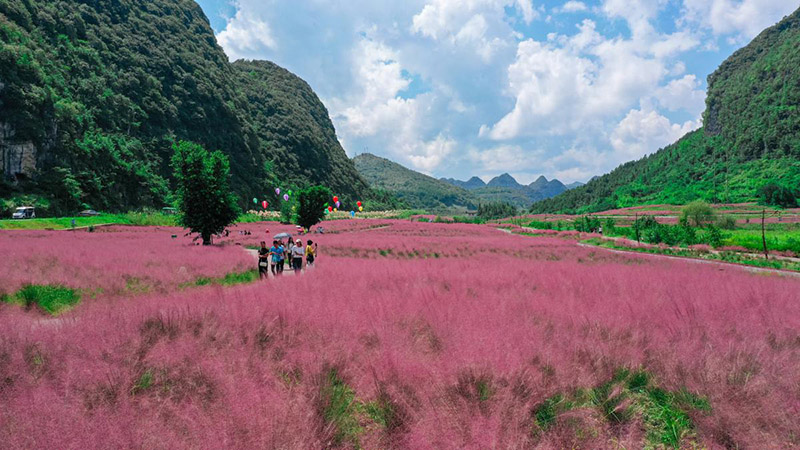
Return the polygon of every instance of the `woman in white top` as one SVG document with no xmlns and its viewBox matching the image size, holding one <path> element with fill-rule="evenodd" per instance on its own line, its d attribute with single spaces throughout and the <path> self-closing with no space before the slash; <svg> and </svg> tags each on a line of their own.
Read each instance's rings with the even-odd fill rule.
<svg viewBox="0 0 800 450">
<path fill-rule="evenodd" d="M 302 245 L 302 241 L 298 239 L 293 247 L 292 246 L 291 252 L 292 264 L 296 274 L 300 272 L 302 268 L 303 262 L 303 258 L 305 250 Z"/>
</svg>

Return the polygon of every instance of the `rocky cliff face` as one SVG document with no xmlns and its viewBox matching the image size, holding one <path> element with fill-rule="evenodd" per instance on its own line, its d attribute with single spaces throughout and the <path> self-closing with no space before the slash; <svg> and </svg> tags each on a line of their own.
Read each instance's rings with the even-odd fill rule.
<svg viewBox="0 0 800 450">
<path fill-rule="evenodd" d="M 10 124 L 2 122 L 0 122 L 0 167 L 2 167 L 3 177 L 11 182 L 15 182 L 29 178 L 36 172 L 36 149 L 32 141 L 20 142 L 15 139 L 15 133 Z"/>
</svg>

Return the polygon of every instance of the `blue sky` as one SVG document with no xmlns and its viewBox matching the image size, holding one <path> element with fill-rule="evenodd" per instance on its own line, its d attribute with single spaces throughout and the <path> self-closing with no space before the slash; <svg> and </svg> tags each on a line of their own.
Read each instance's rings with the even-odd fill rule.
<svg viewBox="0 0 800 450">
<path fill-rule="evenodd" d="M 526 184 L 542 175 L 568 182 L 585 180 L 653 152 L 702 125 L 707 76 L 728 56 L 760 32 L 800 6 L 800 0 L 395 0 L 199 0 L 229 58 L 268 59 L 292 71 L 310 83 L 328 109 L 340 140 L 350 156 L 368 151 L 437 177 L 469 178 L 474 175 L 487 179 L 507 171 Z"/>
</svg>

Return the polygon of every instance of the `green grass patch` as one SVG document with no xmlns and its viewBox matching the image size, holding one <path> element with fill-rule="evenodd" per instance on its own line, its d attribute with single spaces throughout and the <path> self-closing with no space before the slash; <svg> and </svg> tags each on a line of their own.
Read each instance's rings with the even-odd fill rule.
<svg viewBox="0 0 800 450">
<path fill-rule="evenodd" d="M 223 277 L 217 280 L 218 284 L 225 286 L 229 286 L 233 285 L 251 283 L 259 280 L 259 274 L 257 270 L 249 270 L 242 272 L 232 272 L 227 274 Z"/>
<path fill-rule="evenodd" d="M 321 396 L 323 403 L 323 409 L 322 414 L 325 421 L 335 427 L 334 440 L 337 445 L 347 442 L 358 448 L 359 444 L 359 436 L 364 430 L 359 421 L 359 413 L 361 408 L 356 400 L 355 391 L 345 383 L 336 369 L 330 369 L 327 373 L 321 391 Z"/>
<path fill-rule="evenodd" d="M 726 262 L 762 268 L 795 271 L 800 271 L 800 263 L 772 258 L 768 260 L 763 258 L 748 255 L 744 253 L 732 252 L 707 253 L 694 251 L 689 249 L 673 248 L 645 247 L 628 247 L 616 244 L 612 241 L 594 238 L 580 241 L 581 243 L 616 250 L 672 256 Z"/>
<path fill-rule="evenodd" d="M 333 441 L 335 446 L 348 444 L 355 448 L 361 448 L 360 441 L 360 436 L 369 429 L 377 429 L 384 432 L 399 429 L 402 421 L 393 407 L 388 395 L 382 394 L 374 401 L 364 402 L 357 398 L 356 393 L 344 380 L 336 368 L 325 371 L 320 393 L 321 407 L 321 415 L 326 423 L 334 427 Z"/>
<path fill-rule="evenodd" d="M 97 216 L 85 217 L 73 217 L 43 218 L 19 220 L 0 220 L 0 229 L 25 229 L 29 230 L 44 229 L 64 230 L 73 228 L 73 219 L 75 228 L 82 228 L 104 224 L 128 225 L 137 226 L 178 226 L 177 220 L 177 216 L 158 213 L 132 212 L 134 213 L 114 214 L 101 214 Z"/>
<path fill-rule="evenodd" d="M 254 269 L 241 272 L 232 272 L 228 273 L 222 277 L 215 278 L 202 276 L 197 278 L 192 282 L 181 284 L 180 288 L 207 286 L 209 285 L 230 286 L 251 283 L 259 280 L 259 275 L 258 270 Z"/>
<path fill-rule="evenodd" d="M 689 413 L 694 412 L 711 412 L 711 406 L 706 398 L 697 396 L 683 389 L 675 392 L 668 391 L 657 386 L 649 373 L 639 370 L 620 369 L 607 383 L 588 389 L 577 389 L 569 394 L 558 393 L 546 399 L 534 408 L 531 413 L 535 425 L 534 432 L 545 431 L 554 425 L 559 416 L 574 409 L 587 408 L 595 410 L 608 422 L 612 424 L 625 423 L 639 419 L 646 432 L 647 448 L 680 448 L 687 444 L 694 445 L 694 426 Z"/>
<path fill-rule="evenodd" d="M 29 308 L 36 305 L 52 315 L 56 315 L 76 305 L 80 300 L 80 294 L 76 290 L 59 285 L 27 285 L 22 288 L 12 295 L 4 295 L 0 297 L 3 302 L 18 304 Z"/>
<path fill-rule="evenodd" d="M 800 256 L 800 231 L 794 230 L 769 230 L 765 232 L 768 249 L 774 251 L 792 251 Z M 729 236 L 723 241 L 724 245 L 739 246 L 756 251 L 763 251 L 763 246 L 761 230 L 745 229 L 747 230 L 735 230 L 728 232 Z"/>
<path fill-rule="evenodd" d="M 153 385 L 154 377 L 153 371 L 151 369 L 147 369 L 136 381 L 131 389 L 131 394 L 135 395 L 148 389 Z"/>
<path fill-rule="evenodd" d="M 251 214 L 245 213 L 238 216 L 236 223 L 246 223 L 269 222 L 280 222 L 280 217 L 263 216 L 256 214 Z"/>
</svg>

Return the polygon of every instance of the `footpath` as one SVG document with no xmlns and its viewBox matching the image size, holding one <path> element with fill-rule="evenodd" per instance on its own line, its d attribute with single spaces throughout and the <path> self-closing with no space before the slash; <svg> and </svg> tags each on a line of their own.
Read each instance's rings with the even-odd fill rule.
<svg viewBox="0 0 800 450">
<path fill-rule="evenodd" d="M 800 272 L 785 270 L 752 266 L 739 263 L 681 256 L 642 252 L 633 250 L 615 249 L 580 242 L 576 242 L 578 246 L 597 250 L 601 250 L 613 253 L 646 257 L 657 259 L 677 259 L 699 264 L 710 264 L 723 268 L 727 267 L 732 268 L 738 268 L 753 273 L 778 275 L 791 277 L 800 279 Z M 800 262 L 800 258 L 793 258 L 776 256 L 775 259 Z M 524 231 L 534 233 L 541 230 L 525 227 L 521 227 Z M 512 230 L 501 228 L 496 229 L 510 234 L 514 234 Z M 608 240 L 624 240 L 624 238 L 616 238 Z M 711 253 L 719 254 L 721 252 L 715 251 Z M 757 257 L 760 255 L 752 255 Z"/>
</svg>

